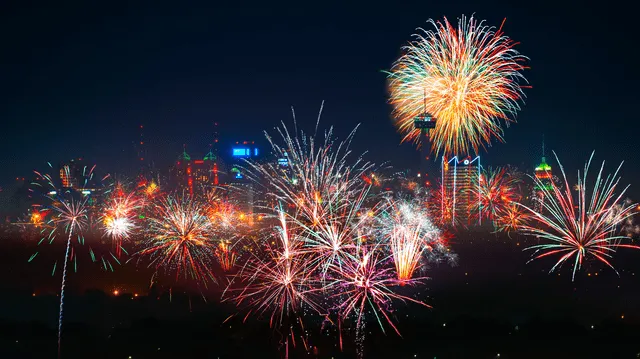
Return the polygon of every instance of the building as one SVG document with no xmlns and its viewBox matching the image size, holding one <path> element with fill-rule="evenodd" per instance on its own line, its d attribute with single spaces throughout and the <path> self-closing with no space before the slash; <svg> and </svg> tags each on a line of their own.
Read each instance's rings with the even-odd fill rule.
<svg viewBox="0 0 640 359">
<path fill-rule="evenodd" d="M 534 173 L 536 180 L 534 186 L 535 200 L 537 209 L 541 209 L 542 204 L 544 200 L 545 194 L 553 190 L 553 175 L 551 166 L 546 163 L 544 140 L 543 139 L 542 150 L 542 154 L 541 163 L 535 168 Z"/>
<path fill-rule="evenodd" d="M 261 153 L 260 149 L 256 146 L 255 141 L 238 141 L 231 147 L 231 156 L 232 160 L 229 176 L 229 182 L 232 189 L 230 199 L 241 211 L 245 213 L 251 218 L 254 212 L 255 196 L 254 184 L 251 179 L 247 178 L 246 170 L 248 166 L 247 160 L 255 161 L 259 160 Z"/>
<path fill-rule="evenodd" d="M 62 188 L 78 188 L 78 176 L 76 163 L 71 159 L 71 163 L 61 164 L 59 171 L 59 175 L 61 182 Z"/>
<path fill-rule="evenodd" d="M 178 157 L 172 170 L 173 186 L 190 194 L 200 193 L 206 191 L 214 186 L 218 184 L 219 172 L 218 158 L 213 153 L 211 149 L 202 159 L 192 159 L 190 155 L 186 152 L 186 145 L 182 154 Z"/>
<path fill-rule="evenodd" d="M 77 158 L 60 164 L 58 170 L 60 181 L 59 186 L 61 187 L 55 190 L 66 190 L 73 189 L 85 196 L 93 195 L 94 196 L 102 192 L 104 186 L 103 177 L 96 174 L 96 165 L 90 165 L 81 158 Z"/>
<path fill-rule="evenodd" d="M 553 177 L 552 170 L 551 166 L 546 163 L 546 158 L 543 156 L 539 165 L 535 169 L 535 178 L 538 180 L 535 186 L 536 191 L 542 191 L 545 189 L 549 191 L 553 190 Z"/>
<path fill-rule="evenodd" d="M 290 178 L 292 181 L 294 180 L 292 175 L 291 164 L 288 153 L 285 150 L 282 157 L 277 159 L 277 166 L 278 170 L 282 172 L 283 176 L 286 176 L 286 178 Z"/>
<path fill-rule="evenodd" d="M 442 209 L 442 213 L 451 213 L 451 224 L 461 223 L 469 225 L 474 218 L 481 218 L 480 213 L 471 213 L 474 211 L 481 211 L 480 206 L 474 206 L 472 202 L 480 200 L 479 195 L 479 180 L 481 168 L 480 157 L 478 156 L 474 158 L 467 157 L 460 161 L 457 155 L 447 160 L 444 156 L 442 157 L 441 178 L 442 187 L 441 190 L 441 205 L 452 207 L 448 209 Z"/>
<path fill-rule="evenodd" d="M 246 178 L 245 169 L 247 165 L 246 160 L 257 160 L 262 153 L 256 145 L 254 141 L 238 141 L 232 147 L 231 152 L 232 162 L 230 178 L 230 182 L 235 183 L 241 183 L 246 182 Z"/>
</svg>

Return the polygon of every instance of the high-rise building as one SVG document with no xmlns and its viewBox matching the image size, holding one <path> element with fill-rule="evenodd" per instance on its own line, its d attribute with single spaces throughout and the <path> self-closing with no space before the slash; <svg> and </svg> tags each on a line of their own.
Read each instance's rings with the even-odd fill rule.
<svg viewBox="0 0 640 359">
<path fill-rule="evenodd" d="M 237 141 L 231 150 L 232 160 L 231 177 L 231 181 L 236 183 L 244 181 L 245 175 L 243 170 L 246 166 L 246 160 L 256 160 L 261 154 L 258 147 L 256 146 L 254 141 Z"/>
<path fill-rule="evenodd" d="M 61 181 L 62 188 L 75 188 L 78 184 L 77 177 L 74 176 L 75 168 L 72 169 L 70 164 L 65 164 L 60 167 L 59 173 Z"/>
<path fill-rule="evenodd" d="M 539 209 L 544 200 L 545 192 L 552 191 L 553 189 L 553 177 L 552 170 L 551 166 L 546 163 L 544 138 L 543 140 L 542 147 L 542 154 L 541 163 L 534 169 L 536 181 L 534 187 L 535 194 L 535 198 L 537 201 L 536 205 Z"/>
<path fill-rule="evenodd" d="M 213 154 L 211 150 L 201 159 L 192 159 L 190 155 L 186 152 L 186 145 L 182 153 L 178 158 L 172 171 L 173 183 L 176 188 L 186 191 L 190 194 L 198 193 L 209 189 L 216 185 L 217 173 L 218 169 L 217 162 L 217 157 Z"/>
<path fill-rule="evenodd" d="M 442 156 L 442 171 L 441 175 L 442 187 L 441 192 L 442 198 L 440 203 L 444 206 L 451 206 L 450 210 L 443 208 L 442 213 L 451 213 L 451 220 L 452 224 L 458 223 L 471 224 L 472 218 L 480 218 L 479 213 L 471 213 L 476 210 L 481 211 L 480 206 L 473 206 L 473 201 L 479 201 L 479 180 L 481 165 L 479 156 L 474 158 L 468 157 L 461 160 L 456 155 L 448 160 Z"/>
<path fill-rule="evenodd" d="M 254 184 L 246 175 L 245 170 L 248 165 L 246 161 L 249 160 L 255 161 L 259 159 L 261 152 L 254 141 L 238 141 L 232 146 L 231 151 L 232 161 L 229 181 L 233 189 L 231 200 L 244 212 L 252 219 L 254 209 Z"/>
</svg>

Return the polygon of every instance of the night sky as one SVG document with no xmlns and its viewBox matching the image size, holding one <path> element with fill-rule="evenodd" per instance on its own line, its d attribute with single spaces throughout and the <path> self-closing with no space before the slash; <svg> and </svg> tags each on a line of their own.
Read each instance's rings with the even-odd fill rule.
<svg viewBox="0 0 640 359">
<path fill-rule="evenodd" d="M 342 138 L 358 123 L 362 124 L 354 144 L 356 152 L 369 151 L 369 160 L 390 161 L 396 168 L 413 167 L 418 163 L 418 153 L 409 145 L 399 145 L 400 137 L 391 124 L 384 71 L 390 68 L 416 27 L 427 26 L 426 19 L 446 16 L 453 21 L 462 14 L 475 15 L 498 27 L 506 16 L 505 33 L 522 44 L 516 48 L 531 59 L 525 75 L 533 87 L 526 90 L 527 99 L 515 123 L 505 130 L 506 143 L 496 143 L 483 155 L 485 164 L 500 165 L 508 163 L 531 168 L 539 159 L 543 132 L 549 149 L 556 150 L 569 169 L 577 169 L 595 148 L 596 158 L 616 164 L 624 159 L 623 181 L 632 183 L 632 194 L 640 194 L 640 184 L 633 183 L 640 173 L 635 161 L 638 85 L 636 34 L 636 14 L 609 1 L 591 7 L 584 4 L 566 5 L 559 1 L 503 2 L 364 2 L 358 3 L 300 2 L 284 5 L 228 1 L 196 3 L 155 1 L 130 4 L 115 2 L 98 6 L 91 2 L 61 3 L 5 2 L 0 9 L 1 44 L 0 93 L 1 140 L 0 145 L 0 186 L 17 176 L 28 176 L 31 170 L 74 157 L 89 158 L 105 171 L 116 172 L 135 156 L 132 143 L 137 140 L 137 126 L 143 123 L 151 157 L 162 168 L 175 159 L 186 142 L 189 152 L 204 154 L 210 141 L 214 121 L 219 122 L 222 140 L 263 139 L 262 130 L 270 130 L 281 121 L 291 122 L 292 105 L 302 126 L 312 131 L 321 101 L 326 101 L 321 128 L 333 125 Z"/>
</svg>

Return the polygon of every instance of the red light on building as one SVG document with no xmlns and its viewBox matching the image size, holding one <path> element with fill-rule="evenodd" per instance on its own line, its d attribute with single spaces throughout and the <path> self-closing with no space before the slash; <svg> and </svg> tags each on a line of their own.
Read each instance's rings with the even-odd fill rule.
<svg viewBox="0 0 640 359">
<path fill-rule="evenodd" d="M 194 162 L 193 160 L 194 164 L 202 164 L 205 162 L 202 160 L 194 160 Z"/>
<path fill-rule="evenodd" d="M 213 169 L 214 175 L 214 185 L 218 185 L 219 184 L 218 175 L 218 167 L 217 163 L 214 163 Z"/>
</svg>

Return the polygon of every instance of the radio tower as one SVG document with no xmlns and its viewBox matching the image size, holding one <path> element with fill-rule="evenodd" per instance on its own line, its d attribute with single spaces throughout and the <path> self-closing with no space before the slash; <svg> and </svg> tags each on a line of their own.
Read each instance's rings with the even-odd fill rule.
<svg viewBox="0 0 640 359">
<path fill-rule="evenodd" d="M 146 149 L 144 135 L 144 127 L 141 123 L 138 128 L 139 134 L 139 139 L 137 145 L 137 161 L 139 169 L 141 175 L 143 175 L 145 171 L 145 164 L 148 159 L 146 157 Z"/>
<path fill-rule="evenodd" d="M 420 116 L 414 117 L 414 128 L 420 130 L 420 137 L 421 171 L 424 171 L 425 177 L 424 184 L 431 187 L 432 183 L 431 177 L 436 178 L 434 176 L 436 167 L 435 162 L 431 160 L 430 155 L 431 150 L 429 146 L 429 139 L 428 134 L 431 129 L 435 128 L 436 124 L 436 119 L 427 112 L 426 105 L 426 89 L 425 87 L 424 100 L 424 113 Z"/>
<path fill-rule="evenodd" d="M 219 180 L 218 176 L 219 168 L 218 161 L 219 163 L 218 143 L 219 141 L 218 126 L 218 122 L 214 122 L 213 140 L 213 144 L 212 148 L 214 157 L 213 170 L 214 185 L 218 185 L 219 184 Z"/>
</svg>

